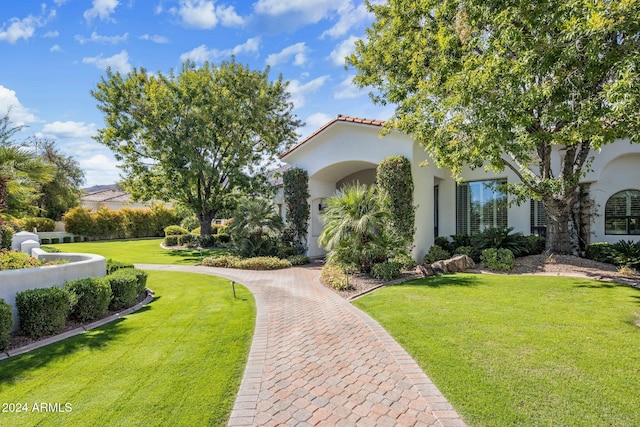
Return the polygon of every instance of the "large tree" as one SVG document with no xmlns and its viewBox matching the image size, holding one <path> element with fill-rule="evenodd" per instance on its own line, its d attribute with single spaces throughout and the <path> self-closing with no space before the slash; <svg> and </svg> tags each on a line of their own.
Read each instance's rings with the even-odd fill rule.
<svg viewBox="0 0 640 427">
<path fill-rule="evenodd" d="M 497 0 L 437 1 L 390 0 L 382 4 L 367 3 L 376 18 L 364 40 L 357 42 L 355 53 L 348 58 L 348 63 L 357 68 L 356 84 L 373 87 L 372 98 L 379 103 L 396 105 L 395 115 L 387 122 L 387 129 L 399 129 L 412 135 L 421 143 L 437 165 L 449 167 L 458 175 L 464 165 L 498 171 L 509 169 L 519 177 L 520 183 L 510 182 L 507 189 L 519 202 L 531 197 L 543 201 L 548 220 L 547 249 L 557 253 L 571 253 L 575 234 L 571 226 L 571 210 L 577 201 L 580 180 L 588 169 L 591 157 L 602 147 L 619 137 L 638 143 L 640 127 L 640 1 L 576 0 L 507 1 Z M 559 162 L 552 162 L 552 153 L 558 154 Z"/>
<path fill-rule="evenodd" d="M 54 167 L 37 156 L 33 150 L 12 140 L 16 133 L 23 129 L 22 125 L 14 127 L 7 112 L 0 120 L 0 213 L 7 211 L 12 214 L 31 213 L 35 212 L 35 201 L 39 194 L 40 185 L 49 182 L 53 179 Z"/>
<path fill-rule="evenodd" d="M 51 141 L 34 138 L 28 144 L 36 146 L 36 154 L 45 162 L 55 166 L 55 171 L 54 178 L 50 181 L 41 185 L 40 190 L 41 194 L 38 200 L 38 205 L 41 215 L 54 220 L 60 220 L 62 215 L 71 208 L 79 205 L 81 201 L 81 187 L 85 180 L 84 173 L 79 164 L 73 157 L 62 154 L 56 147 L 55 142 Z"/>
<path fill-rule="evenodd" d="M 211 234 L 211 220 L 228 206 L 239 190 L 251 182 L 246 176 L 256 167 L 293 143 L 296 137 L 295 130 L 300 124 L 293 114 L 286 83 L 281 76 L 273 82 L 268 79 L 268 69 L 262 72 L 251 70 L 233 60 L 216 66 L 208 63 L 199 68 L 190 62 L 183 64 L 180 74 L 150 74 L 144 69 L 135 69 L 125 76 L 108 71 L 92 94 L 99 102 L 98 107 L 104 114 L 106 127 L 99 130 L 96 140 L 112 149 L 125 172 L 124 186 L 137 197 L 179 201 L 193 209 L 201 224 L 201 235 Z"/>
</svg>

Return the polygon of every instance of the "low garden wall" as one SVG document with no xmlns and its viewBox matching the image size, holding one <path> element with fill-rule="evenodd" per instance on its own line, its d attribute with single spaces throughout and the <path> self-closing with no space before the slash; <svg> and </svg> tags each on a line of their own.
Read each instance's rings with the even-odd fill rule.
<svg viewBox="0 0 640 427">
<path fill-rule="evenodd" d="M 48 253 L 38 248 L 34 248 L 31 255 L 41 260 L 50 261 L 64 259 L 70 263 L 64 264 L 14 270 L 0 271 L 0 298 L 4 299 L 13 309 L 14 331 L 18 329 L 18 321 L 17 310 L 15 306 L 15 297 L 17 293 L 30 289 L 45 288 L 55 286 L 62 287 L 66 282 L 89 277 L 104 277 L 106 273 L 106 259 L 100 255 L 65 253 Z"/>
</svg>

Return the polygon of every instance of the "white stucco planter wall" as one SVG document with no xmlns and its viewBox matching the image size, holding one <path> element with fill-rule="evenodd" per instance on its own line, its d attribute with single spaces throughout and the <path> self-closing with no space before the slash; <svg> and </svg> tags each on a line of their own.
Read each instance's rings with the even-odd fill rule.
<svg viewBox="0 0 640 427">
<path fill-rule="evenodd" d="M 17 293 L 30 289 L 44 288 L 56 286 L 63 287 L 66 282 L 89 277 L 104 277 L 106 273 L 106 261 L 104 257 L 98 255 L 67 253 L 48 253 L 38 248 L 34 248 L 31 255 L 41 260 L 49 261 L 63 259 L 71 261 L 65 264 L 15 270 L 0 271 L 0 297 L 13 308 L 14 331 L 18 329 L 18 323 L 17 310 L 15 306 L 15 297 Z"/>
</svg>

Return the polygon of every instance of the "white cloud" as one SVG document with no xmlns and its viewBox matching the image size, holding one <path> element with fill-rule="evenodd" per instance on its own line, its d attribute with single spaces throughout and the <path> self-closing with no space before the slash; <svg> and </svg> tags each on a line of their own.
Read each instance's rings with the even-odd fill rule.
<svg viewBox="0 0 640 427">
<path fill-rule="evenodd" d="M 106 70 L 109 67 L 111 67 L 113 71 L 118 71 L 122 73 L 128 73 L 132 68 L 128 61 L 129 61 L 128 53 L 124 50 L 120 52 L 120 53 L 107 58 L 103 58 L 101 54 L 95 57 L 86 57 L 82 59 L 82 62 L 86 64 L 93 64 L 98 68 Z"/>
<path fill-rule="evenodd" d="M 338 100 L 345 99 L 350 99 L 359 97 L 367 93 L 353 84 L 352 80 L 354 76 L 352 75 L 344 79 L 337 88 L 333 95 L 334 99 Z"/>
<path fill-rule="evenodd" d="M 120 170 L 115 159 L 112 155 L 100 154 L 96 154 L 87 158 L 78 158 L 79 165 L 85 173 L 86 186 L 90 186 L 104 184 L 112 184 L 121 180 L 120 176 Z"/>
<path fill-rule="evenodd" d="M 30 38 L 35 34 L 36 29 L 43 26 L 46 22 L 40 17 L 35 17 L 31 15 L 21 20 L 16 18 L 9 19 L 9 25 L 3 24 L 0 30 L 0 41 L 7 41 L 12 44 L 16 43 L 20 39 L 28 40 Z"/>
<path fill-rule="evenodd" d="M 83 15 L 85 19 L 90 24 L 95 18 L 99 18 L 104 21 L 112 21 L 111 15 L 119 4 L 119 0 L 93 0 L 93 7 L 85 11 Z"/>
<path fill-rule="evenodd" d="M 59 45 L 55 44 L 49 49 L 52 52 L 58 52 L 62 51 L 61 47 Z"/>
<path fill-rule="evenodd" d="M 59 36 L 59 32 L 57 31 L 48 31 L 41 37 L 48 38 L 56 38 Z"/>
<path fill-rule="evenodd" d="M 372 14 L 368 12 L 365 3 L 361 3 L 358 7 L 354 7 L 352 2 L 345 2 L 337 11 L 339 18 L 337 23 L 332 27 L 324 32 L 321 37 L 328 36 L 332 38 L 338 38 L 348 33 L 353 28 L 359 24 L 372 18 Z"/>
<path fill-rule="evenodd" d="M 38 120 L 35 114 L 21 104 L 16 95 L 16 92 L 1 85 L 0 86 L 0 116 L 4 116 L 7 112 L 14 126 L 23 126 L 25 123 L 34 122 Z"/>
<path fill-rule="evenodd" d="M 325 113 L 319 112 L 312 114 L 305 119 L 305 125 L 297 129 L 298 133 L 303 137 L 307 136 L 314 132 L 334 118 L 335 117 Z"/>
<path fill-rule="evenodd" d="M 280 0 L 258 0 L 254 5 L 254 9 L 256 13 L 272 16 L 280 16 L 290 14 L 294 14 L 305 23 L 314 23 L 328 16 L 330 12 L 338 10 L 345 0 L 290 0 L 286 1 Z"/>
<path fill-rule="evenodd" d="M 90 124 L 86 126 L 84 122 L 66 121 L 64 122 L 60 121 L 55 121 L 50 123 L 45 124 L 42 129 L 42 136 L 46 137 L 63 138 L 88 138 L 96 134 L 96 128 L 95 124 Z"/>
<path fill-rule="evenodd" d="M 243 25 L 244 21 L 236 12 L 233 6 L 215 6 L 215 1 L 211 0 L 180 0 L 180 4 L 179 8 L 173 8 L 169 11 L 175 15 L 179 15 L 184 25 L 190 28 L 203 29 L 213 29 L 220 21 L 222 25 L 230 27 Z"/>
<path fill-rule="evenodd" d="M 218 58 L 245 53 L 257 52 L 259 48 L 260 42 L 260 38 L 250 38 L 245 43 L 235 46 L 234 48 L 221 50 L 215 49 L 208 49 L 206 45 L 201 45 L 194 49 L 181 55 L 180 58 L 182 62 L 189 60 L 193 61 L 197 63 L 201 63 L 214 60 Z"/>
<path fill-rule="evenodd" d="M 295 108 L 299 108 L 305 105 L 306 101 L 305 97 L 306 95 L 317 91 L 328 80 L 329 76 L 325 75 L 317 78 L 311 81 L 304 84 L 296 80 L 291 80 L 288 87 L 288 90 L 291 95 L 290 101 L 294 104 Z"/>
<path fill-rule="evenodd" d="M 301 42 L 287 47 L 278 53 L 268 55 L 266 60 L 266 64 L 272 66 L 288 61 L 290 57 L 294 56 L 294 60 L 293 64 L 299 66 L 304 65 L 307 59 L 305 54 L 307 50 L 306 46 L 304 42 Z"/>
<path fill-rule="evenodd" d="M 100 43 L 104 43 L 117 44 L 126 41 L 129 33 L 124 34 L 119 36 L 118 35 L 114 36 L 105 36 L 97 34 L 98 33 L 94 31 L 88 39 L 83 36 L 79 35 L 75 35 L 74 38 L 77 41 L 82 45 L 91 42 Z"/>
<path fill-rule="evenodd" d="M 329 56 L 335 65 L 341 66 L 345 65 L 345 58 L 353 52 L 355 48 L 355 42 L 360 39 L 354 36 L 350 36 L 350 37 L 342 42 L 331 52 Z"/>
<path fill-rule="evenodd" d="M 139 37 L 142 40 L 146 40 L 151 41 L 158 44 L 164 44 L 169 42 L 169 40 L 167 37 L 158 35 L 153 35 L 145 34 Z"/>
</svg>

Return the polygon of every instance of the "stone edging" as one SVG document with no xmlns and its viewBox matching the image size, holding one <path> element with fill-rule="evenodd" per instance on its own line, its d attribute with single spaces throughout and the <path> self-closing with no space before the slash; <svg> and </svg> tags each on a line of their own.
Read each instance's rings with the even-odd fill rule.
<svg viewBox="0 0 640 427">
<path fill-rule="evenodd" d="M 155 295 L 153 291 L 147 288 L 146 291 L 147 295 L 144 300 L 120 312 L 88 324 L 79 327 L 61 334 L 53 336 L 49 338 L 38 341 L 16 349 L 0 353 L 0 360 L 2 360 L 23 354 L 36 349 L 65 339 L 74 336 L 78 335 L 109 323 L 122 317 L 137 311 L 148 304 L 154 299 Z"/>
</svg>

